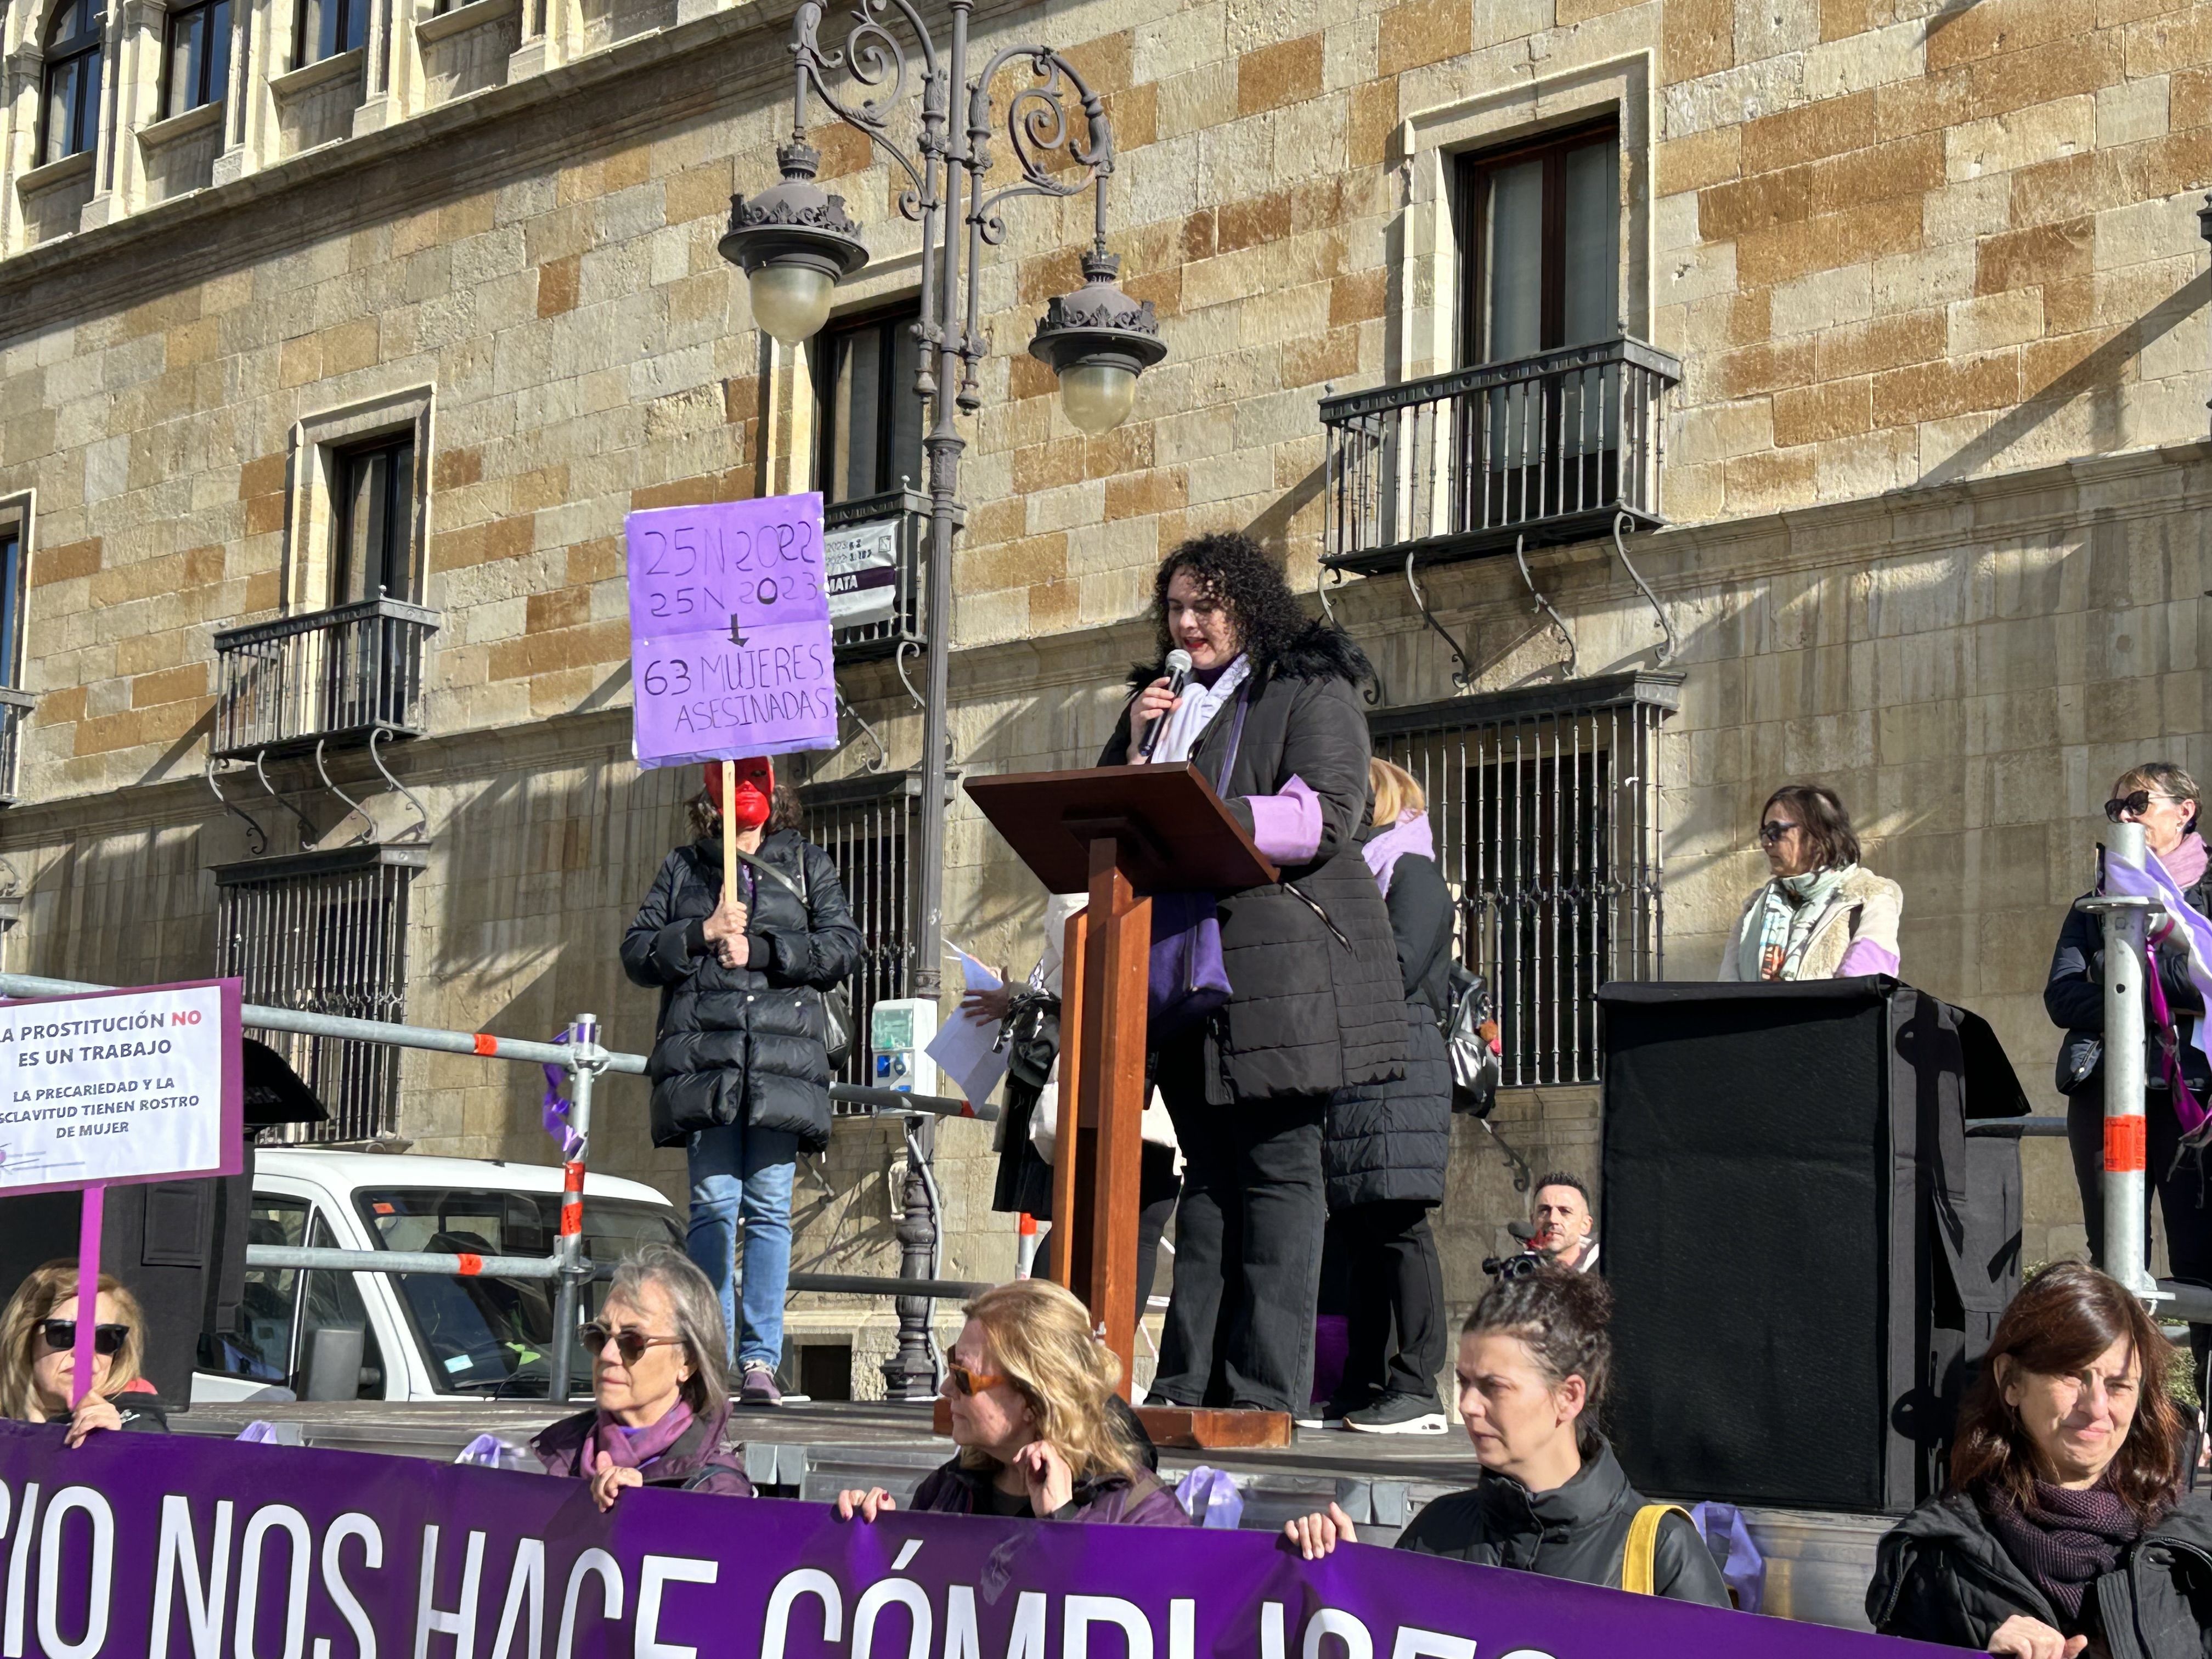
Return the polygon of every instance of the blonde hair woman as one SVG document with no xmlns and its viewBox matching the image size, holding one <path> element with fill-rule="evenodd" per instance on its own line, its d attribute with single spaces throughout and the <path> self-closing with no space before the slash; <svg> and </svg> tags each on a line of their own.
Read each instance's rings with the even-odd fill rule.
<svg viewBox="0 0 2212 1659">
<path fill-rule="evenodd" d="M 1427 1213 L 1442 1201 L 1449 1148 L 1452 1080 L 1441 1022 L 1449 1007 L 1455 911 L 1437 863 L 1424 787 L 1407 770 L 1379 757 L 1368 762 L 1375 807 L 1358 841 L 1366 864 L 1381 890 L 1393 933 L 1403 1000 L 1407 1060 L 1401 1079 L 1340 1091 L 1329 1102 L 1324 1125 L 1323 1165 L 1328 1219 L 1322 1269 L 1324 1310 L 1345 1316 L 1344 1371 L 1328 1401 L 1306 1419 L 1370 1433 L 1442 1435 L 1447 1427 L 1436 1381 L 1449 1358 L 1442 1267 Z"/>
<path fill-rule="evenodd" d="M 99 1280 L 91 1389 L 74 1409 L 74 1346 L 78 1309 L 76 1264 L 59 1260 L 44 1264 L 22 1280 L 0 1315 L 0 1418 L 36 1423 L 69 1421 L 65 1445 L 78 1446 L 94 1429 L 167 1431 L 166 1420 L 149 1384 L 143 1380 L 143 1316 L 134 1297 L 114 1278 L 103 1274 Z"/>
<path fill-rule="evenodd" d="M 1113 1354 L 1093 1338 L 1089 1312 L 1067 1290 L 1047 1281 L 1030 1279 L 997 1286 L 968 1304 L 964 1329 L 951 1352 L 945 1387 L 957 1455 L 924 1480 L 912 1500 L 915 1510 L 1166 1526 L 1192 1524 L 1172 1495 L 1150 1471 L 1130 1417 L 1115 1393 L 1120 1370 Z M 836 1503 L 839 1518 L 872 1520 L 897 1506 L 881 1487 L 842 1492 Z"/>
</svg>

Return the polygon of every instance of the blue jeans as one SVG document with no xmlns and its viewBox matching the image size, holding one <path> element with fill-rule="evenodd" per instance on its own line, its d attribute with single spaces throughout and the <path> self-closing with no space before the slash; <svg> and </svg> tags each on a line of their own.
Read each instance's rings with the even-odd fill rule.
<svg viewBox="0 0 2212 1659">
<path fill-rule="evenodd" d="M 794 1134 L 729 1124 L 692 1133 L 686 1150 L 691 1200 L 686 1251 L 717 1291 L 737 1363 L 779 1366 L 791 1245 L 790 1212 L 798 1150 Z M 744 1233 L 742 1290 L 732 1285 L 738 1226 L 742 1218 Z"/>
</svg>

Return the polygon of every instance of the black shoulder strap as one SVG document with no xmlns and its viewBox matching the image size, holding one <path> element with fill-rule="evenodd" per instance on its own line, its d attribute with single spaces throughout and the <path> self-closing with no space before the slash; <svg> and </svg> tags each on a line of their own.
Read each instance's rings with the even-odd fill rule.
<svg viewBox="0 0 2212 1659">
<path fill-rule="evenodd" d="M 738 849 L 734 854 L 738 860 L 775 881 L 799 899 L 811 911 L 806 890 L 801 882 L 795 882 L 785 872 L 757 856 Z M 801 848 L 801 876 L 805 876 L 804 852 Z"/>
</svg>

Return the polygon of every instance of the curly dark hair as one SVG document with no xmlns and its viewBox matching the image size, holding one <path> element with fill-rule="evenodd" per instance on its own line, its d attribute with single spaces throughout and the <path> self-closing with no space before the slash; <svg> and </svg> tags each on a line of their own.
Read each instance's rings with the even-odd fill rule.
<svg viewBox="0 0 2212 1659">
<path fill-rule="evenodd" d="M 773 834 L 783 829 L 803 829 L 804 811 L 801 799 L 793 788 L 778 780 L 770 796 L 770 815 L 763 828 L 763 834 Z M 695 839 L 715 838 L 720 835 L 720 813 L 715 798 L 703 788 L 686 803 L 688 823 Z"/>
<path fill-rule="evenodd" d="M 1986 1510 L 1995 1499 L 2033 1514 L 2035 1480 L 2054 1478 L 2003 1391 L 2011 1369 L 2048 1376 L 2075 1375 L 2120 1340 L 2127 1340 L 2140 1365 L 2136 1407 L 2130 1430 L 2105 1474 L 2105 1482 L 2146 1525 L 2174 1506 L 2181 1494 L 2184 1421 L 2166 1388 L 2172 1349 L 2132 1293 L 2116 1280 L 2084 1264 L 2062 1261 L 2036 1273 L 2007 1307 L 1960 1409 L 1949 1466 L 1953 1486 L 1972 1494 Z"/>
<path fill-rule="evenodd" d="M 1760 823 L 1765 823 L 1767 812 L 1778 804 L 1795 815 L 1814 849 L 1816 869 L 1837 868 L 1858 862 L 1862 856 L 1861 845 L 1851 825 L 1847 808 L 1835 791 L 1820 784 L 1790 784 L 1774 791 L 1761 808 Z"/>
<path fill-rule="evenodd" d="M 1257 667 L 1275 661 L 1291 641 L 1311 625 L 1278 568 L 1256 540 L 1239 532 L 1204 533 L 1184 540 L 1166 557 L 1156 574 L 1152 613 L 1156 627 L 1159 662 L 1174 647 L 1167 623 L 1167 592 L 1178 572 L 1188 572 L 1204 593 L 1217 599 L 1227 611 L 1241 647 Z"/>
<path fill-rule="evenodd" d="M 1463 1325 L 1462 1336 L 1492 1333 L 1519 1338 L 1548 1383 L 1555 1389 L 1572 1375 L 1583 1377 L 1585 1403 L 1577 1422 L 1577 1445 L 1586 1458 L 1595 1451 L 1599 1436 L 1598 1418 L 1610 1381 L 1612 1349 L 1608 1327 L 1613 1304 L 1609 1287 L 1597 1276 L 1549 1264 L 1534 1273 L 1498 1281 L 1482 1297 Z"/>
</svg>

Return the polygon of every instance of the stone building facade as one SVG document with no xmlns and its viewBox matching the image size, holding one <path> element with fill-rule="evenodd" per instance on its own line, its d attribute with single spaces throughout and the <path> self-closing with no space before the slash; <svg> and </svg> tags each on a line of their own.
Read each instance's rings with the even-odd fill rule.
<svg viewBox="0 0 2212 1659">
<path fill-rule="evenodd" d="M 1904 883 L 1905 975 L 1991 1018 L 2039 1108 L 2054 1105 L 2039 988 L 2063 906 L 2082 888 L 2109 780 L 2153 754 L 2207 770 L 2198 628 L 2205 583 L 2207 268 L 2192 194 L 2212 183 L 2212 6 L 2191 0 L 1419 1 L 1054 0 L 979 8 L 977 40 L 1056 44 L 1106 100 L 1116 137 L 1109 238 L 1170 345 L 1121 429 L 1085 438 L 1022 348 L 1045 300 L 1077 285 L 1087 205 L 1018 201 L 979 275 L 988 339 L 954 573 L 952 744 L 963 773 L 1079 763 L 1107 734 L 1159 555 L 1194 530 L 1250 528 L 1375 659 L 1377 736 L 1438 783 L 1472 956 L 1500 978 L 1516 1044 L 1497 1129 L 1530 1161 L 1595 1174 L 1599 1112 L 1587 993 L 1612 974 L 1706 977 L 1759 863 L 1753 817 L 1773 784 L 1815 776 L 1852 802 L 1873 867 Z M 684 780 L 631 765 L 622 520 L 631 509 L 819 487 L 901 525 L 905 435 L 862 371 L 900 348 L 862 326 L 918 291 L 916 247 L 886 164 L 827 118 L 810 133 L 874 252 L 814 346 L 768 342 L 717 247 L 732 191 L 765 187 L 789 123 L 789 6 L 711 0 L 230 0 L 212 13 L 151 0 L 8 0 L 0 43 L 0 499 L 9 969 L 118 983 L 230 971 L 423 1024 L 543 1037 L 590 1009 L 623 1048 L 650 1041 L 653 1000 L 622 981 L 613 945 L 680 822 Z M 902 840 L 920 738 L 900 616 L 844 654 L 845 747 L 813 765 L 811 789 L 875 905 L 879 987 L 901 975 Z M 543 1159 L 534 1079 L 485 1062 L 410 1054 L 395 1077 L 330 1071 L 368 1133 L 430 1151 Z M 859 1120 L 800 1183 L 799 1266 L 889 1271 L 898 1137 Z M 948 936 L 1019 971 L 1034 954 L 1042 898 L 960 800 L 947 849 Z M 1449 1298 L 1464 1303 L 1521 1200 L 1493 1138 L 1462 1121 L 1444 1221 Z M 988 1205 L 987 1132 L 950 1123 L 939 1141 L 949 1277 L 1002 1277 L 1014 1244 Z M 681 1159 L 649 1146 L 640 1088 L 603 1091 L 595 1163 L 682 1194 Z M 2031 1257 L 2081 1242 L 2062 1150 L 2029 1148 Z M 799 1341 L 853 1344 L 860 1387 L 889 1316 L 854 1303 L 798 1314 Z"/>
</svg>

